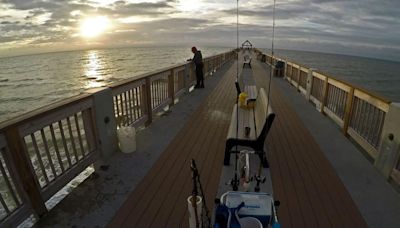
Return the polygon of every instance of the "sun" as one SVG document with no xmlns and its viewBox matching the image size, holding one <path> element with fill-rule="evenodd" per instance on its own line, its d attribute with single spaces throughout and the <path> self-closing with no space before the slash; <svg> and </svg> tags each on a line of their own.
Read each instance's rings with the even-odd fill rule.
<svg viewBox="0 0 400 228">
<path fill-rule="evenodd" d="M 80 32 L 81 36 L 88 38 L 91 38 L 96 37 L 100 35 L 106 31 L 109 28 L 110 24 L 110 20 L 105 16 L 95 16 L 97 17 L 92 17 L 84 19 L 81 23 L 80 28 Z"/>
</svg>

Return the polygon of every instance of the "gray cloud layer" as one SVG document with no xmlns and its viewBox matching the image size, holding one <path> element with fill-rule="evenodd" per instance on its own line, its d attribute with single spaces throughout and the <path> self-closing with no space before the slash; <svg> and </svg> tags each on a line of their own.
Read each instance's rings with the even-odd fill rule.
<svg viewBox="0 0 400 228">
<path fill-rule="evenodd" d="M 236 4 L 220 1 L 227 4 L 212 10 L 214 5 L 206 5 L 209 10 L 205 12 L 200 10 L 189 14 L 182 13 L 175 5 L 181 1 L 175 0 L 132 3 L 125 1 L 117 1 L 109 5 L 104 6 L 96 5 L 95 1 L 85 0 L 66 1 L 62 0 L 6 0 L 0 2 L 0 45 L 7 48 L 0 49 L 0 54 L 6 55 L 12 53 L 16 50 L 32 52 L 48 50 L 89 48 L 91 44 L 78 36 L 72 36 L 79 32 L 79 21 L 87 15 L 107 15 L 116 25 L 114 30 L 96 40 L 95 45 L 102 47 L 130 45 L 161 45 L 165 44 L 190 45 L 194 43 L 206 45 L 236 46 L 236 27 L 234 18 L 236 14 Z M 390 0 L 377 1 L 365 0 L 277 0 L 276 13 L 276 47 L 280 48 L 330 52 L 381 57 L 399 59 L 400 41 L 400 16 L 399 11 L 400 1 Z M 248 39 L 258 47 L 270 47 L 272 16 L 272 1 L 254 1 L 240 1 L 240 40 Z M 134 23 L 122 23 L 119 19 L 133 16 L 149 18 L 153 20 Z M 214 4 L 211 0 L 208 4 Z"/>
</svg>

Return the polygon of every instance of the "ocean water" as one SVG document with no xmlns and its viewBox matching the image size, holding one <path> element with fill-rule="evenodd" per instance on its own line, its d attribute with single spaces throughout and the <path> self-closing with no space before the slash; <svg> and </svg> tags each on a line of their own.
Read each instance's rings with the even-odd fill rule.
<svg viewBox="0 0 400 228">
<path fill-rule="evenodd" d="M 4 121 L 56 101 L 81 93 L 87 89 L 104 86 L 110 83 L 123 79 L 132 77 L 179 63 L 184 63 L 186 59 L 191 58 L 192 54 L 189 47 L 147 47 L 145 48 L 130 48 L 108 49 L 62 52 L 4 58 L 0 58 L 0 122 Z M 309 67 L 315 68 L 337 78 L 342 79 L 356 85 L 373 91 L 394 101 L 400 101 L 400 63 L 398 62 L 350 56 L 285 50 L 277 50 L 276 55 L 289 59 Z M 214 48 L 206 47 L 201 49 L 204 57 L 228 51 L 230 48 Z"/>
<path fill-rule="evenodd" d="M 295 62 L 310 68 L 314 68 L 327 74 L 335 78 L 343 80 L 352 84 L 352 85 L 366 89 L 387 98 L 392 101 L 396 102 L 400 102 L 400 62 L 362 57 L 332 54 L 298 51 L 282 50 L 276 50 L 275 55 Z"/>
<path fill-rule="evenodd" d="M 104 86 L 108 84 L 122 79 L 134 77 L 138 75 L 180 63 L 184 63 L 187 59 L 193 56 L 189 47 L 159 47 L 155 48 L 128 48 L 76 51 L 52 53 L 4 58 L 0 58 L 0 123 L 14 117 L 70 96 L 77 95 L 87 89 Z M 210 56 L 231 50 L 228 48 L 219 48 L 205 47 L 200 49 L 204 57 Z"/>
</svg>

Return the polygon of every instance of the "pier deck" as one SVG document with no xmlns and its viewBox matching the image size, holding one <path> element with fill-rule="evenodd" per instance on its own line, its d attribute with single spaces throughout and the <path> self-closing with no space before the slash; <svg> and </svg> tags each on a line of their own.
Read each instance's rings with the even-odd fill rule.
<svg viewBox="0 0 400 228">
<path fill-rule="evenodd" d="M 232 65 L 219 82 L 217 86 L 191 115 L 186 124 L 175 137 L 143 179 L 128 197 L 109 225 L 111 227 L 188 227 L 186 198 L 191 192 L 191 176 L 189 166 L 190 159 L 196 159 L 206 196 L 208 206 L 212 207 L 217 191 L 222 165 L 224 146 L 232 109 L 235 99 L 234 79 L 236 74 L 236 66 Z M 267 156 L 270 162 L 274 194 L 275 198 L 281 201 L 279 216 L 283 227 L 363 227 L 367 226 L 350 195 L 322 151 L 289 103 L 281 90 L 273 82 L 271 93 L 272 106 L 276 114 L 276 119 L 267 138 Z M 252 65 L 253 73 L 257 86 L 267 88 L 267 78 L 269 74 L 259 62 L 253 61 Z"/>
</svg>

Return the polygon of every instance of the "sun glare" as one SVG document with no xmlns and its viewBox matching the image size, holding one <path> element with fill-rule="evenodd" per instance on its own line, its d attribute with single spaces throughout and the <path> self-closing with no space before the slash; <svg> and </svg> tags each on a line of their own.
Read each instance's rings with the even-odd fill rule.
<svg viewBox="0 0 400 228">
<path fill-rule="evenodd" d="M 110 26 L 110 22 L 108 18 L 104 16 L 96 16 L 98 17 L 93 17 L 87 18 L 83 21 L 82 22 L 80 28 L 80 32 L 81 36 L 88 38 L 91 38 L 96 37 L 100 35 L 106 31 L 109 27 Z"/>
<path fill-rule="evenodd" d="M 180 0 L 177 7 L 180 10 L 185 12 L 194 11 L 198 10 L 200 8 L 201 2 L 197 0 Z"/>
</svg>

